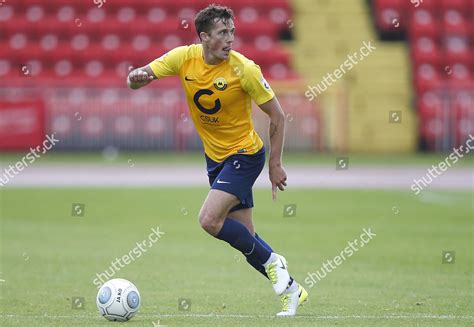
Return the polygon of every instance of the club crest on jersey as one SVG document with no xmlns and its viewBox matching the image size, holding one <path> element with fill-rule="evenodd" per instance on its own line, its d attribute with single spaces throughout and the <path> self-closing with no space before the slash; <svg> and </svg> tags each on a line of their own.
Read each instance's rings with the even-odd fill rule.
<svg viewBox="0 0 474 327">
<path fill-rule="evenodd" d="M 215 79 L 214 84 L 215 88 L 220 91 L 226 90 L 228 83 L 225 78 L 221 77 L 219 77 Z"/>
</svg>

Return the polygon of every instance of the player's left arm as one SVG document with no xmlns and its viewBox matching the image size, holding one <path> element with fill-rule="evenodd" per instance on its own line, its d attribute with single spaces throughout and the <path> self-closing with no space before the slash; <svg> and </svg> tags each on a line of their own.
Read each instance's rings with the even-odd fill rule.
<svg viewBox="0 0 474 327">
<path fill-rule="evenodd" d="M 269 167 L 269 175 L 272 186 L 272 191 L 273 199 L 276 199 L 277 186 L 283 192 L 288 183 L 286 183 L 287 177 L 286 172 L 282 165 L 282 155 L 284 143 L 285 125 L 285 115 L 276 96 L 270 100 L 258 106 L 269 116 L 270 121 L 269 132 L 270 144 Z"/>
</svg>

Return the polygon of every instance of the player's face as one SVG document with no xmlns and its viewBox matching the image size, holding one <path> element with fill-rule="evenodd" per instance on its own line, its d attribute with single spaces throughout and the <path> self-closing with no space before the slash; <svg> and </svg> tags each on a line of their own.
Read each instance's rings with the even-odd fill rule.
<svg viewBox="0 0 474 327">
<path fill-rule="evenodd" d="M 214 27 L 208 35 L 207 48 L 213 57 L 219 60 L 226 60 L 229 58 L 230 52 L 232 48 L 232 44 L 234 40 L 234 35 L 235 29 L 234 24 L 232 20 L 228 20 L 224 22 L 221 20 L 215 22 Z"/>
</svg>

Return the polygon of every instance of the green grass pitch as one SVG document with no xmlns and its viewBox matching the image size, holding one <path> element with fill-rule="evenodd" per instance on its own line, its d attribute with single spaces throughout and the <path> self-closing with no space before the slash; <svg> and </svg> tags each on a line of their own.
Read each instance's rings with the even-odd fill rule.
<svg viewBox="0 0 474 327">
<path fill-rule="evenodd" d="M 307 288 L 311 298 L 294 319 L 277 319 L 273 316 L 281 307 L 268 281 L 251 268 L 240 254 L 223 242 L 209 236 L 198 226 L 197 217 L 200 206 L 207 192 L 207 188 L 159 189 L 5 189 L 0 191 L 1 239 L 0 284 L 0 326 L 116 326 L 98 315 L 95 303 L 97 288 L 92 282 L 98 272 L 104 271 L 114 259 L 127 253 L 156 227 L 165 234 L 139 258 L 122 269 L 114 276 L 131 279 L 141 291 L 142 303 L 140 311 L 126 326 L 418 326 L 473 326 L 473 196 L 467 192 L 436 192 L 433 203 L 422 201 L 412 193 L 399 191 L 329 190 L 306 190 L 290 189 L 280 194 L 277 202 L 271 201 L 271 190 L 256 190 L 254 216 L 257 232 L 288 259 L 291 274 L 303 284 L 308 272 L 319 270 L 324 260 L 333 258 L 347 246 L 347 242 L 359 237 L 363 228 L 371 228 L 376 236 L 312 288 Z M 72 216 L 72 203 L 85 204 L 83 217 Z M 295 216 L 283 217 L 285 204 L 296 204 Z M 456 251 L 450 263 L 442 263 L 442 251 Z M 84 297 L 84 303 L 81 309 L 73 308 L 72 297 Z M 180 310 L 177 303 L 180 298 L 191 300 L 188 310 Z"/>
</svg>

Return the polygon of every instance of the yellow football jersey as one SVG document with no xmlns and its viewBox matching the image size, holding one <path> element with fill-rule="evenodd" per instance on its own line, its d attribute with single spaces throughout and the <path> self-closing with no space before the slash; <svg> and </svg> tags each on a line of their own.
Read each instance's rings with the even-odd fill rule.
<svg viewBox="0 0 474 327">
<path fill-rule="evenodd" d="M 149 64 L 157 78 L 179 75 L 186 95 L 192 119 L 203 143 L 205 152 L 209 158 L 217 162 L 221 162 L 230 155 L 239 153 L 254 154 L 262 148 L 263 142 L 254 129 L 251 114 L 252 107 L 251 103 L 252 98 L 258 106 L 274 98 L 274 93 L 262 74 L 259 66 L 241 54 L 232 50 L 228 59 L 217 65 L 209 65 L 205 63 L 203 56 L 203 49 L 201 44 L 177 47 Z"/>
</svg>

